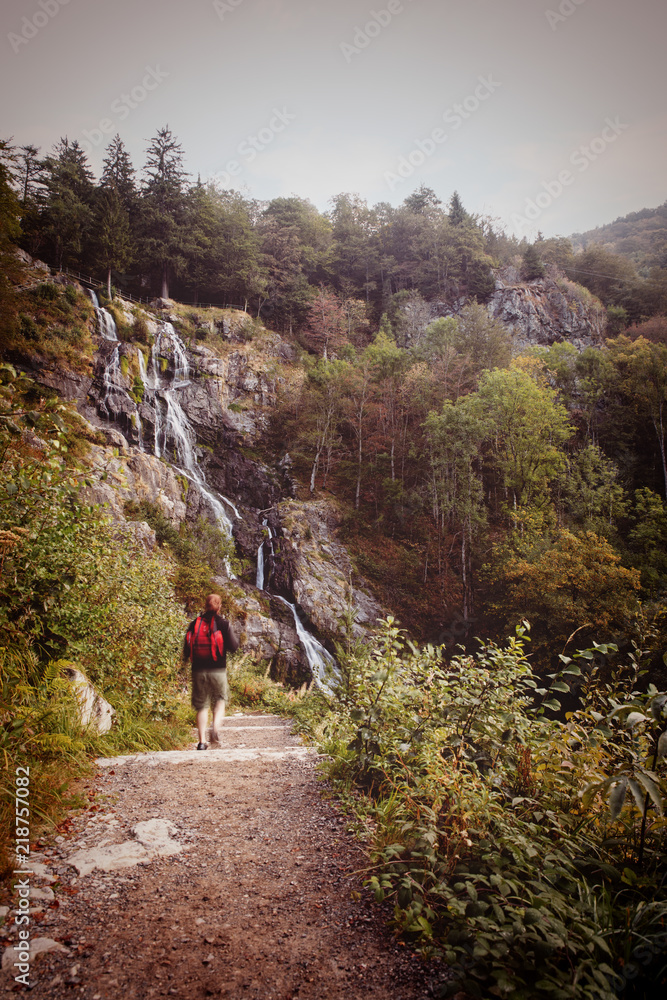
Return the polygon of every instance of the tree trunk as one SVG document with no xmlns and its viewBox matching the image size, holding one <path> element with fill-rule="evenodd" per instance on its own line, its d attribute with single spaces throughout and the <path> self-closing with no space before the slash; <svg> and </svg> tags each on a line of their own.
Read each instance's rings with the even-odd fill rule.
<svg viewBox="0 0 667 1000">
<path fill-rule="evenodd" d="M 111 294 L 111 267 L 109 266 L 107 270 L 107 297 L 110 302 L 112 297 Z"/>
<path fill-rule="evenodd" d="M 661 400 L 659 407 L 658 418 L 653 420 L 655 430 L 658 437 L 661 455 L 665 493 L 666 500 L 667 498 L 667 464 L 665 446 L 664 428 L 663 419 L 663 404 Z"/>
<path fill-rule="evenodd" d="M 312 469 L 310 483 L 310 494 L 314 493 L 315 487 L 315 482 L 316 476 L 318 469 L 320 458 L 321 450 L 318 442 L 318 447 Z"/>
<path fill-rule="evenodd" d="M 466 540 L 466 531 L 464 525 L 462 531 L 461 549 L 462 571 L 463 593 L 463 617 L 466 622 L 469 616 L 468 582 L 467 563 Z"/>
</svg>

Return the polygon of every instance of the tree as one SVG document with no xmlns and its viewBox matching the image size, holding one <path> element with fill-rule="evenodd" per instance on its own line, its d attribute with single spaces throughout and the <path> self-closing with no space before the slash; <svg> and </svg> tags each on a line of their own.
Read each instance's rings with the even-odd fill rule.
<svg viewBox="0 0 667 1000">
<path fill-rule="evenodd" d="M 495 589 L 491 607 L 501 616 L 505 628 L 511 628 L 526 618 L 530 623 L 534 650 L 539 659 L 555 649 L 563 650 L 574 631 L 580 631 L 576 642 L 584 644 L 587 638 L 600 640 L 626 628 L 636 605 L 636 597 L 640 584 L 639 570 L 622 568 L 619 556 L 607 540 L 591 532 L 573 533 L 562 528 L 550 536 L 529 539 L 523 550 L 501 545 L 495 547 L 493 560 L 485 572 Z"/>
<path fill-rule="evenodd" d="M 523 261 L 521 269 L 521 275 L 524 280 L 529 281 L 541 278 L 545 275 L 545 267 L 538 249 L 535 244 L 529 244 L 526 248 L 523 255 Z"/>
<path fill-rule="evenodd" d="M 18 161 L 16 149 L 10 144 L 11 140 L 0 140 L 0 320 L 4 329 L 5 338 L 15 321 L 14 285 L 20 277 L 21 267 L 16 251 L 16 246 L 21 234 L 21 207 L 16 192 L 18 173 L 17 167 Z"/>
<path fill-rule="evenodd" d="M 67 138 L 62 138 L 45 162 L 46 205 L 41 224 L 50 246 L 52 257 L 60 268 L 66 265 L 80 264 L 86 244 L 92 229 L 94 216 L 93 210 L 94 192 L 93 175 L 84 152 L 77 141 L 70 142 Z"/>
<path fill-rule="evenodd" d="M 111 277 L 113 269 L 125 270 L 133 259 L 133 247 L 128 213 L 117 190 L 113 188 L 109 189 L 102 188 L 98 195 L 95 256 L 98 264 L 106 270 L 107 284 L 107 296 L 111 300 Z"/>
<path fill-rule="evenodd" d="M 186 174 L 183 168 L 183 150 L 167 125 L 159 130 L 151 140 L 147 152 L 142 204 L 142 253 L 144 258 L 159 274 L 162 297 L 168 298 L 170 274 L 183 272 L 184 266 L 184 218 L 185 212 L 184 191 Z"/>
<path fill-rule="evenodd" d="M 505 498 L 505 512 L 516 524 L 524 524 L 526 518 L 532 519 L 532 512 L 544 511 L 551 501 L 550 486 L 564 464 L 562 445 L 570 438 L 572 431 L 565 408 L 558 400 L 557 393 L 546 384 L 535 368 L 520 360 L 513 363 L 509 369 L 486 371 L 481 374 L 479 389 L 475 396 L 480 413 L 488 417 L 490 456 Z"/>
<path fill-rule="evenodd" d="M 341 303 L 335 294 L 321 287 L 319 292 L 312 302 L 306 323 L 305 340 L 327 359 L 330 352 L 336 352 L 346 340 L 347 325 L 345 312 Z"/>
<path fill-rule="evenodd" d="M 473 397 L 467 396 L 452 403 L 446 400 L 440 413 L 430 412 L 425 425 L 429 452 L 431 481 L 431 493 L 433 516 L 443 540 L 447 534 L 460 537 L 459 545 L 462 587 L 462 610 L 465 621 L 469 618 L 473 609 L 472 557 L 474 541 L 486 524 L 486 514 L 480 464 L 481 446 L 488 433 L 488 426 Z"/>
<path fill-rule="evenodd" d="M 625 336 L 619 336 L 616 340 L 610 341 L 609 346 L 612 358 L 621 376 L 621 384 L 630 397 L 639 415 L 650 419 L 657 439 L 661 458 L 665 494 L 667 498 L 667 462 L 665 436 L 667 412 L 667 345 L 659 343 L 652 343 L 641 337 L 634 341 Z"/>
<path fill-rule="evenodd" d="M 455 190 L 451 197 L 449 207 L 449 220 L 452 226 L 462 226 L 471 221 L 471 218 L 464 208 L 458 192 Z"/>
<path fill-rule="evenodd" d="M 562 508 L 574 524 L 585 531 L 592 531 L 601 536 L 609 537 L 614 535 L 619 520 L 626 515 L 628 506 L 624 489 L 619 479 L 619 470 L 615 463 L 604 455 L 598 446 L 590 444 L 565 459 L 566 465 L 558 480 Z"/>
<path fill-rule="evenodd" d="M 116 134 L 106 150 L 106 154 L 103 164 L 103 170 L 101 182 L 101 188 L 115 191 L 119 198 L 121 205 L 130 216 L 136 211 L 138 195 L 135 180 L 135 171 L 132 165 L 130 157 L 119 135 Z"/>
<path fill-rule="evenodd" d="M 216 280 L 219 264 L 217 255 L 219 230 L 219 221 L 211 193 L 199 180 L 185 195 L 183 253 L 185 260 L 185 277 L 188 284 L 194 286 L 194 303 L 198 302 L 199 291 L 203 287 L 212 287 Z"/>
<path fill-rule="evenodd" d="M 42 165 L 38 158 L 39 147 L 29 144 L 20 148 L 23 155 L 22 182 L 22 202 L 25 207 L 31 194 L 31 181 L 41 175 Z"/>
<path fill-rule="evenodd" d="M 631 515 L 633 526 L 628 535 L 628 541 L 632 554 L 632 562 L 641 572 L 643 588 L 648 595 L 655 598 L 667 588 L 667 506 L 658 495 L 646 487 L 635 492 L 634 508 Z"/>
<path fill-rule="evenodd" d="M 471 367 L 476 374 L 488 369 L 508 367 L 512 351 L 512 337 L 508 329 L 498 320 L 492 318 L 484 307 L 477 303 L 471 303 L 463 308 L 457 318 L 457 327 L 456 346 L 459 352 L 469 358 Z"/>
<path fill-rule="evenodd" d="M 310 484 L 311 495 L 315 490 L 316 480 L 322 460 L 325 460 L 323 488 L 326 488 L 333 450 L 340 440 L 338 432 L 338 423 L 342 410 L 342 385 L 349 368 L 348 362 L 335 360 L 331 361 L 319 360 L 309 373 L 309 381 L 311 386 L 310 407 L 315 416 L 315 431 L 314 436 L 315 454 L 311 471 Z"/>
</svg>

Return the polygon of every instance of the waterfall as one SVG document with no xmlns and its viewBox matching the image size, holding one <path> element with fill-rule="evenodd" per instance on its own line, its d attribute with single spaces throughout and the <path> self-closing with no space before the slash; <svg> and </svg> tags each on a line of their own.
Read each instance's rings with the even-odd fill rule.
<svg viewBox="0 0 667 1000">
<path fill-rule="evenodd" d="M 233 524 L 225 509 L 224 502 L 233 509 L 235 516 L 240 519 L 240 514 L 231 501 L 217 496 L 209 489 L 195 454 L 196 435 L 176 395 L 177 390 L 189 385 L 189 366 L 186 349 L 171 323 L 161 322 L 151 352 L 151 370 L 147 370 L 143 356 L 140 351 L 140 371 L 145 387 L 153 394 L 155 418 L 154 453 L 159 458 L 165 454 L 169 441 L 173 442 L 176 462 L 174 466 L 178 472 L 197 487 L 211 509 L 219 527 L 227 538 L 233 537 Z M 168 386 L 163 386 L 160 371 L 160 352 L 164 341 L 168 341 L 172 348 L 174 359 L 174 378 Z M 160 409 L 160 398 L 164 401 L 167 409 L 163 426 Z M 228 560 L 224 563 L 229 577 L 235 578 Z"/>
<path fill-rule="evenodd" d="M 124 387 L 118 384 L 120 373 L 120 358 L 118 345 L 113 350 L 103 374 L 103 383 L 105 388 L 104 403 L 112 392 L 125 392 Z"/>
<path fill-rule="evenodd" d="M 335 659 L 311 634 L 307 632 L 296 611 L 296 607 L 284 598 L 278 595 L 273 595 L 289 608 L 293 617 L 298 638 L 306 656 L 307 661 L 315 682 L 324 692 L 331 695 L 333 691 L 330 681 L 340 679 L 340 674 Z"/>
<path fill-rule="evenodd" d="M 263 538 L 258 550 L 257 561 L 257 566 L 256 585 L 259 590 L 264 590 L 264 540 Z M 268 539 L 272 540 L 272 531 L 268 524 L 267 518 L 262 521 L 262 527 L 268 529 Z"/>
<path fill-rule="evenodd" d="M 99 306 L 99 302 L 96 293 L 91 289 L 86 289 L 95 309 L 99 333 L 102 338 L 109 341 L 118 341 L 116 325 L 112 315 L 105 309 Z"/>
</svg>

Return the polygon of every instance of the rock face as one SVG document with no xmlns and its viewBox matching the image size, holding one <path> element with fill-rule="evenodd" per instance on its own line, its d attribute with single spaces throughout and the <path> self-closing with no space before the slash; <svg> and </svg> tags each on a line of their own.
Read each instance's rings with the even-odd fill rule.
<svg viewBox="0 0 667 1000">
<path fill-rule="evenodd" d="M 330 639 L 340 635 L 342 628 L 341 621 L 351 607 L 355 614 L 353 633 L 358 636 L 366 635 L 386 613 L 374 598 L 363 588 L 355 585 L 353 570 L 347 550 L 336 538 L 340 518 L 334 505 L 328 501 L 300 502 L 289 500 L 278 505 L 280 532 L 275 541 L 276 549 L 274 588 L 293 594 L 298 606 L 322 635 Z"/>
<path fill-rule="evenodd" d="M 262 585 L 298 606 L 301 620 L 330 645 L 341 633 L 341 620 L 350 606 L 356 611 L 355 634 L 366 634 L 384 612 L 364 589 L 354 582 L 349 556 L 336 536 L 340 517 L 331 503 L 297 504 L 289 456 L 270 464 L 261 460 L 281 379 L 294 377 L 283 365 L 294 360 L 294 349 L 277 334 L 258 329 L 242 313 L 215 325 L 217 352 L 197 341 L 184 344 L 175 330 L 177 315 L 155 318 L 144 312 L 142 337 L 148 329 L 153 346 L 99 337 L 90 378 L 47 367 L 35 371 L 35 378 L 61 391 L 75 403 L 86 425 L 91 473 L 86 501 L 105 506 L 119 532 L 130 533 L 149 552 L 157 545 L 155 533 L 148 524 L 128 516 L 128 502 L 150 501 L 175 528 L 203 517 L 224 528 L 231 523 L 236 546 L 243 563 L 239 580 L 221 577 L 217 584 L 228 591 L 243 632 L 242 652 L 269 662 L 273 679 L 299 685 L 310 678 L 307 655 L 301 645 L 290 609 L 256 587 L 258 549 L 270 528 L 274 537 L 273 551 L 264 550 L 268 571 Z M 120 299 L 115 304 L 129 325 L 136 318 Z M 252 325 L 251 340 L 245 328 Z"/>
<path fill-rule="evenodd" d="M 606 314 L 602 303 L 584 289 L 564 278 L 545 278 L 525 283 L 511 280 L 517 276 L 508 268 L 497 278 L 496 289 L 487 305 L 489 314 L 502 322 L 512 330 L 517 348 L 522 348 L 539 345 L 547 346 L 560 341 L 568 341 L 581 350 L 590 346 L 597 346 L 602 342 L 606 321 Z"/>
</svg>

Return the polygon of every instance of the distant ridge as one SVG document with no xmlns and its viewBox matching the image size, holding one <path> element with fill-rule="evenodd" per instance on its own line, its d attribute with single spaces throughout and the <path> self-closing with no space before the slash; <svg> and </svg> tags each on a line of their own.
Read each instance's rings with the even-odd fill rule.
<svg viewBox="0 0 667 1000">
<path fill-rule="evenodd" d="M 646 274 L 654 267 L 667 268 L 667 201 L 660 206 L 652 209 L 647 208 L 616 219 L 615 221 L 582 233 L 575 233 L 569 237 L 576 253 L 592 243 L 600 243 L 610 250 L 631 260 L 642 274 Z"/>
</svg>

